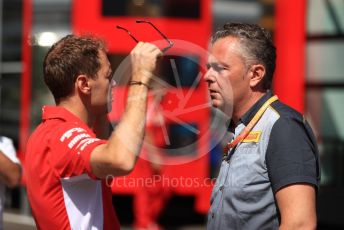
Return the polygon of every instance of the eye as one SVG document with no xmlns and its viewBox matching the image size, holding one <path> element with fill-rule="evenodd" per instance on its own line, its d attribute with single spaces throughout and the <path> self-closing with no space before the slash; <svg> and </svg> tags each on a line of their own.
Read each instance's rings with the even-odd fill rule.
<svg viewBox="0 0 344 230">
<path fill-rule="evenodd" d="M 214 71 L 219 72 L 220 72 L 224 70 L 228 70 L 229 68 L 224 66 L 217 63 L 208 63 L 207 66 L 208 71 L 211 67 Z"/>
<path fill-rule="evenodd" d="M 222 67 L 218 65 L 214 65 L 213 68 L 215 71 L 220 72 L 224 69 Z"/>
</svg>

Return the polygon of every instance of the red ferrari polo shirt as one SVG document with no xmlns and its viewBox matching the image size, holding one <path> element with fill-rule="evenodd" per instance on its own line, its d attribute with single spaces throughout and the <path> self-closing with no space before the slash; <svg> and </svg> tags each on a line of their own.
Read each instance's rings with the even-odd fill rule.
<svg viewBox="0 0 344 230">
<path fill-rule="evenodd" d="M 26 176 L 28 197 L 30 202 L 34 218 L 39 229 L 119 229 L 119 223 L 112 205 L 112 197 L 111 188 L 107 186 L 104 180 L 100 180 L 92 173 L 90 165 L 90 154 L 96 146 L 106 143 L 106 141 L 98 139 L 89 127 L 78 118 L 62 107 L 43 106 L 42 122 L 36 129 L 31 136 L 27 145 L 25 170 Z"/>
</svg>

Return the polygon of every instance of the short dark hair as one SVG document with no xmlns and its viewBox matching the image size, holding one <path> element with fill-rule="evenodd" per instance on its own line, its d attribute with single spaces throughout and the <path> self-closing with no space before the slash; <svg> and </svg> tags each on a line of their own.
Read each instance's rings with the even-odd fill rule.
<svg viewBox="0 0 344 230">
<path fill-rule="evenodd" d="M 230 36 L 238 38 L 242 47 L 244 52 L 243 56 L 246 62 L 253 62 L 256 64 L 263 64 L 266 70 L 266 74 L 263 79 L 263 84 L 264 89 L 271 89 L 272 81 L 275 69 L 276 61 L 276 49 L 274 45 L 272 40 L 271 35 L 267 30 L 255 24 L 237 23 L 226 23 L 223 28 L 219 30 L 212 36 L 211 41 L 212 46 L 218 39 L 224 38 Z"/>
<path fill-rule="evenodd" d="M 69 96 L 73 90 L 73 86 L 78 75 L 83 74 L 95 79 L 97 73 L 100 68 L 99 55 L 100 50 L 106 51 L 105 43 L 101 40 L 91 36 L 85 36 L 67 35 L 53 45 L 46 54 L 43 64 L 43 72 L 45 84 L 46 84 L 52 93 L 56 102 L 58 103 L 60 99 Z"/>
</svg>

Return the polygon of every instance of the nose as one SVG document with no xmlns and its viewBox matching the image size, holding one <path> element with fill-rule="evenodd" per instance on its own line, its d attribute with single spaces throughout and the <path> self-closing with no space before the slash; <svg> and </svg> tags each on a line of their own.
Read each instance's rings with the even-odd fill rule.
<svg viewBox="0 0 344 230">
<path fill-rule="evenodd" d="M 214 74 L 211 68 L 209 68 L 205 74 L 204 76 L 204 80 L 208 83 L 212 83 L 216 81 L 215 78 Z"/>
</svg>

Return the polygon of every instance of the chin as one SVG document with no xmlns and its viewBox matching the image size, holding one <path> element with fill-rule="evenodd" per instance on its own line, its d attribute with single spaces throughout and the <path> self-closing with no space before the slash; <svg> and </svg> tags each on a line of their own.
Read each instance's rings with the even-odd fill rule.
<svg viewBox="0 0 344 230">
<path fill-rule="evenodd" d="M 211 102 L 213 107 L 220 109 L 222 106 L 221 102 L 220 104 L 219 101 L 216 100 L 215 102 L 214 100 Z"/>
<path fill-rule="evenodd" d="M 212 103 L 212 107 L 219 109 L 218 105 Z"/>
</svg>

